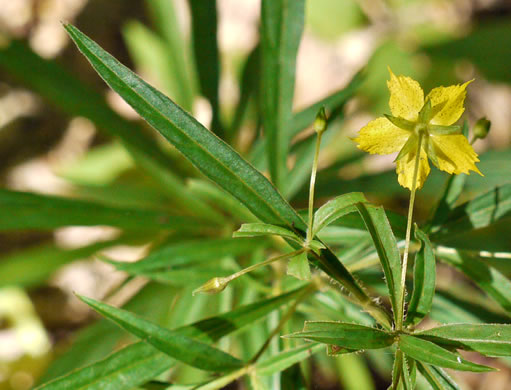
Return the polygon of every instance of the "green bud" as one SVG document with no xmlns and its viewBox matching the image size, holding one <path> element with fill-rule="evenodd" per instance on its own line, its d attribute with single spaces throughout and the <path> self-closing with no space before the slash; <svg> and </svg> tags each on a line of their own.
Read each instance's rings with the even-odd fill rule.
<svg viewBox="0 0 511 390">
<path fill-rule="evenodd" d="M 314 131 L 318 134 L 321 134 L 327 129 L 328 123 L 324 107 L 321 107 L 321 108 L 318 112 L 314 121 L 313 126 Z"/>
<path fill-rule="evenodd" d="M 200 293 L 212 295 L 222 292 L 227 286 L 229 282 L 228 278 L 220 277 L 215 277 L 193 291 L 192 294 L 193 295 Z"/>
<path fill-rule="evenodd" d="M 474 136 L 475 138 L 484 139 L 488 134 L 491 126 L 491 122 L 484 117 L 481 117 L 476 123 L 474 127 Z"/>
</svg>

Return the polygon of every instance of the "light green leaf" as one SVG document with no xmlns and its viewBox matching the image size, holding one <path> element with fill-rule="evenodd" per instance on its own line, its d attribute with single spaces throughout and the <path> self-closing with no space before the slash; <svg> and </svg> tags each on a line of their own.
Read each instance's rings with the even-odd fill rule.
<svg viewBox="0 0 511 390">
<path fill-rule="evenodd" d="M 324 346 L 320 344 L 306 344 L 301 346 L 281 352 L 267 359 L 256 364 L 255 368 L 257 375 L 264 376 L 268 376 L 286 369 L 294 364 L 304 360 L 316 353 L 324 348 Z"/>
<path fill-rule="evenodd" d="M 414 335 L 421 338 L 434 342 L 434 343 L 466 350 L 475 351 L 487 356 L 511 356 L 511 325 L 507 324 L 450 324 L 415 333 Z"/>
<path fill-rule="evenodd" d="M 442 368 L 422 363 L 423 362 L 418 361 L 417 364 L 418 369 L 431 386 L 433 390 L 461 390 L 460 388 L 452 379 Z"/>
<path fill-rule="evenodd" d="M 166 211 L 137 208 L 124 208 L 108 206 L 83 200 L 70 199 L 54 196 L 4 190 L 0 188 L 0 208 L 4 211 L 0 224 L 0 230 L 31 229 L 51 229 L 59 227 L 72 225 L 85 226 L 108 225 L 125 229 L 142 231 L 160 229 L 195 230 L 202 225 L 200 220 L 193 217 L 173 215 Z"/>
<path fill-rule="evenodd" d="M 462 358 L 457 354 L 451 352 L 431 342 L 410 335 L 403 334 L 399 335 L 398 347 L 407 355 L 418 361 L 438 366 L 462 371 L 485 372 L 495 370 L 491 367 L 485 366 L 470 362 Z"/>
<path fill-rule="evenodd" d="M 394 340 L 393 335 L 378 329 L 361 325 L 355 324 L 336 322 L 323 322 L 307 321 L 302 332 L 298 332 L 284 336 L 287 338 L 299 338 L 341 347 L 356 350 L 385 348 L 393 344 Z"/>
<path fill-rule="evenodd" d="M 313 237 L 321 231 L 326 226 L 345 215 L 352 212 L 357 211 L 356 204 L 359 203 L 367 203 L 367 200 L 362 193 L 350 193 L 341 195 L 333 199 L 326 203 L 317 210 L 314 215 L 313 232 Z"/>
<path fill-rule="evenodd" d="M 462 272 L 481 288 L 484 292 L 494 299 L 499 305 L 509 313 L 511 313 L 511 281 L 503 274 L 493 267 L 489 266 L 481 259 L 474 255 L 462 251 L 450 252 L 443 251 L 438 253 L 440 259 L 446 263 L 456 268 Z"/>
<path fill-rule="evenodd" d="M 433 248 L 426 234 L 424 233 L 415 226 L 415 236 L 421 243 L 421 248 L 416 254 L 415 259 L 413 284 L 413 290 L 408 307 L 405 323 L 406 325 L 411 324 L 416 325 L 430 312 L 435 294 L 436 272 L 436 263 Z"/>
<path fill-rule="evenodd" d="M 189 159 L 207 176 L 241 201 L 258 217 L 266 223 L 291 226 L 305 230 L 305 224 L 265 177 L 244 160 L 237 153 L 164 95 L 143 81 L 132 72 L 121 64 L 73 26 L 66 24 L 66 29 L 81 51 L 112 89 L 118 93 L 150 124 Z"/>
<path fill-rule="evenodd" d="M 83 301 L 90 306 L 96 311 L 114 322 L 122 328 L 135 335 L 164 353 L 176 359 L 194 367 L 204 370 L 215 371 L 230 371 L 243 366 L 243 362 L 220 350 L 171 330 L 159 326 L 155 324 L 137 317 L 129 312 L 83 296 L 77 296 Z"/>
<path fill-rule="evenodd" d="M 302 253 L 290 259 L 288 263 L 287 270 L 287 274 L 295 277 L 300 280 L 305 280 L 307 281 L 311 279 L 311 272 L 309 263 L 307 257 L 307 252 L 302 252 Z"/>
<path fill-rule="evenodd" d="M 243 224 L 238 230 L 233 233 L 233 237 L 237 238 L 244 237 L 253 237 L 271 235 L 275 235 L 287 238 L 292 240 L 300 244 L 304 241 L 291 230 L 278 226 L 269 224 L 261 223 L 249 223 L 247 224 Z"/>
<path fill-rule="evenodd" d="M 263 0 L 261 7 L 262 90 L 262 112 L 263 124 L 267 140 L 267 149 L 270 172 L 273 181 L 277 187 L 281 188 L 287 171 L 286 166 L 290 137 L 290 121 L 292 117 L 292 106 L 294 90 L 296 59 L 298 48 L 304 25 L 305 0 L 290 1 L 284 0 Z"/>
</svg>

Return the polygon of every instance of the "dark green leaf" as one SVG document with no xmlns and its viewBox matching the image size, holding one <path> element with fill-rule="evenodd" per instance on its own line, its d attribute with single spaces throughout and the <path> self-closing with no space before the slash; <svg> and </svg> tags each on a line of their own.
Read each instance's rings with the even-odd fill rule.
<svg viewBox="0 0 511 390">
<path fill-rule="evenodd" d="M 210 102 L 212 110 L 212 129 L 218 136 L 223 137 L 223 130 L 220 119 L 219 92 L 220 66 L 217 38 L 217 19 L 216 0 L 189 0 L 188 3 L 191 11 L 192 27 L 192 37 L 195 60 L 201 93 Z"/>
<path fill-rule="evenodd" d="M 261 20 L 262 80 L 262 107 L 263 123 L 267 140 L 267 151 L 271 177 L 276 186 L 281 188 L 286 172 L 286 165 L 290 136 L 289 124 L 292 117 L 292 107 L 295 77 L 296 57 L 301 36 L 303 32 L 305 1 L 301 0 L 290 1 L 284 0 L 263 0 L 261 7 Z"/>
<path fill-rule="evenodd" d="M 424 233 L 415 226 L 415 236 L 421 243 L 421 248 L 416 254 L 415 259 L 413 284 L 413 292 L 409 302 L 405 324 L 411 324 L 416 325 L 430 312 L 435 294 L 436 272 L 436 263 L 433 248 L 426 234 Z"/>
<path fill-rule="evenodd" d="M 418 361 L 417 364 L 418 369 L 431 386 L 433 390 L 460 390 L 459 386 L 456 384 L 442 368 L 422 363 L 423 362 Z"/>
<path fill-rule="evenodd" d="M 314 341 L 331 345 L 336 345 L 340 347 L 357 350 L 385 348 L 393 344 L 394 340 L 394 336 L 381 330 L 374 328 L 361 325 L 337 322 L 316 322 L 306 321 L 303 332 L 298 332 L 285 336 L 288 338 L 300 338 Z"/>
<path fill-rule="evenodd" d="M 451 346 L 461 349 L 475 351 L 487 356 L 511 356 L 511 325 L 507 324 L 454 324 L 450 325 L 446 325 L 415 333 L 414 335 L 442 345 Z"/>
<path fill-rule="evenodd" d="M 493 368 L 473 363 L 462 358 L 458 355 L 447 350 L 431 342 L 412 336 L 404 334 L 399 335 L 398 347 L 407 355 L 418 361 L 442 367 L 465 371 L 482 372 L 493 371 Z"/>
<path fill-rule="evenodd" d="M 136 208 L 121 208 L 108 206 L 83 200 L 69 199 L 53 196 L 4 190 L 0 190 L 0 207 L 3 211 L 2 219 L 0 223 L 0 230 L 29 229 L 52 229 L 57 227 L 73 225 L 86 226 L 106 225 L 133 230 L 173 229 L 196 230 L 201 224 L 200 220 L 192 217 L 173 215 L 165 211 Z"/>
</svg>

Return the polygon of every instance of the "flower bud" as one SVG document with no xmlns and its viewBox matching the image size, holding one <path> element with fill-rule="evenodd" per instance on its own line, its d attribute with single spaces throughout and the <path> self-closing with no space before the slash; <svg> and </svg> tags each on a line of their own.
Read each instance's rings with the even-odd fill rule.
<svg viewBox="0 0 511 390">
<path fill-rule="evenodd" d="M 324 106 L 323 108 L 322 106 L 321 108 L 318 112 L 314 121 L 313 126 L 314 131 L 318 134 L 322 134 L 327 128 L 328 124 Z"/>
<path fill-rule="evenodd" d="M 484 139 L 488 134 L 491 126 L 491 122 L 484 117 L 481 117 L 476 123 L 474 127 L 474 136 L 475 138 Z"/>
<path fill-rule="evenodd" d="M 221 292 L 225 289 L 229 282 L 228 278 L 220 277 L 215 277 L 193 291 L 191 295 L 195 295 L 199 293 L 202 293 L 211 295 L 216 294 Z"/>
</svg>

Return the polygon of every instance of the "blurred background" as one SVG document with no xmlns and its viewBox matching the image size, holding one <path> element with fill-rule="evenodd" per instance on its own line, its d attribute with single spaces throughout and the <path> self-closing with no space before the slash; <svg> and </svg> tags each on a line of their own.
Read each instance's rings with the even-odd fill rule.
<svg viewBox="0 0 511 390">
<path fill-rule="evenodd" d="M 362 157 L 349 139 L 372 118 L 388 112 L 387 65 L 397 74 L 409 75 L 419 81 L 427 93 L 434 86 L 454 84 L 475 79 L 468 89 L 465 117 L 471 126 L 483 115 L 493 122 L 489 137 L 475 144 L 475 150 L 483 156 L 479 166 L 486 178 L 471 176 L 466 183 L 469 195 L 511 180 L 511 1 L 499 0 L 308 0 L 306 11 L 306 27 L 299 51 L 294 106 L 298 110 L 346 86 L 355 74 L 365 66 L 367 77 L 346 109 L 343 121 L 335 123 L 330 144 L 322 153 L 320 164 L 331 168 L 318 178 L 318 196 L 324 199 L 343 192 L 362 191 L 391 209 L 402 212 L 407 204 L 407 193 L 397 185 L 391 156 Z M 213 122 L 210 103 L 198 94 L 190 32 L 190 10 L 186 0 L 169 0 L 177 24 L 163 26 L 153 1 L 99 0 L 0 0 L 0 179 L 2 188 L 95 199 L 106 196 L 102 188 L 123 177 L 125 186 L 116 194 L 115 203 L 139 204 L 163 198 L 149 183 L 140 184 L 141 177 L 131 174 L 135 165 L 125 150 L 87 119 L 51 103 L 53 80 L 42 83 L 35 76 L 50 61 L 54 77 L 70 77 L 103 95 L 110 106 L 123 117 L 136 121 L 138 116 L 116 95 L 109 90 L 69 40 L 61 23 L 70 21 L 118 59 L 194 114 L 207 127 Z M 87 252 L 51 262 L 49 254 L 30 250 L 47 244 L 54 248 L 78 249 L 115 239 L 120 234 L 116 229 L 103 227 L 69 227 L 50 232 L 0 233 L 0 389 L 24 390 L 31 388 L 56 354 L 70 342 L 72 333 L 91 320 L 91 313 L 73 297 L 72 291 L 100 299 L 125 277 L 106 264 L 90 258 Z M 246 59 L 257 45 L 259 37 L 259 0 L 217 0 L 221 114 L 225 122 L 236 120 L 236 105 L 243 96 L 239 88 Z M 511 374 L 504 366 L 500 373 L 454 375 L 466 389 L 509 389 Z M 234 144 L 242 153 L 249 150 L 259 125 L 255 121 L 256 99 L 252 96 Z M 433 175 L 419 195 L 418 217 L 426 215 L 445 177 L 434 169 Z M 177 62 L 162 42 L 165 29 L 179 29 L 185 39 L 176 43 L 181 48 Z M 146 249 L 143 245 L 118 246 L 110 249 L 108 254 L 128 261 L 140 258 Z M 298 188 L 289 197 L 298 205 L 304 205 L 306 189 Z M 177 77 L 186 78 L 189 88 L 186 92 L 177 87 Z M 257 81 L 258 75 L 255 70 L 244 74 Z M 339 170 L 331 163 L 342 160 Z M 326 378 L 334 387 L 337 379 Z M 186 165 L 179 168 L 184 171 L 192 169 Z"/>
</svg>

